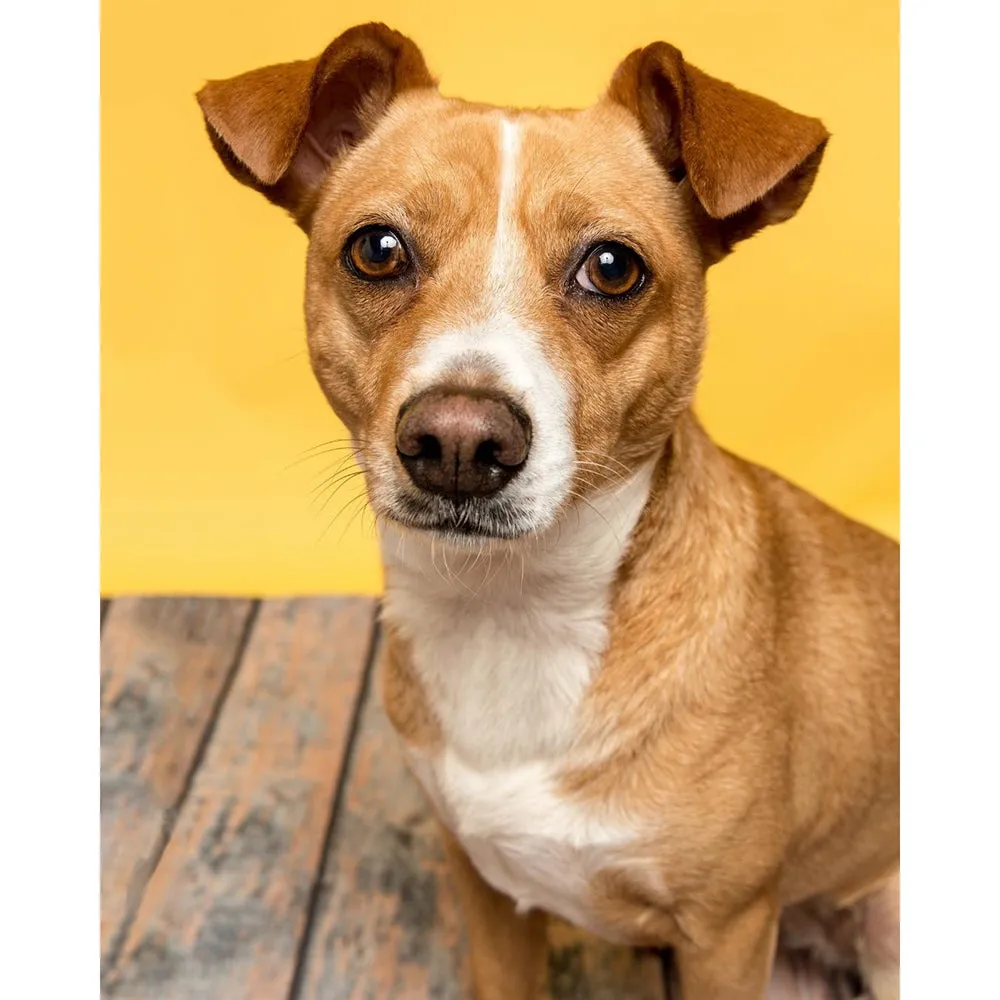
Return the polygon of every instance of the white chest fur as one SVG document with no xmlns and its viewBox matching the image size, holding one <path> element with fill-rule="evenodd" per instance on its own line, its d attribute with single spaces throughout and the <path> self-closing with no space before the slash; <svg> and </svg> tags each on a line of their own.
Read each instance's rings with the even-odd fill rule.
<svg viewBox="0 0 1000 1000">
<path fill-rule="evenodd" d="M 467 765 L 448 749 L 432 758 L 410 751 L 410 765 L 434 804 L 439 815 L 457 837 L 484 879 L 514 900 L 520 913 L 537 907 L 600 934 L 606 930 L 593 921 L 586 902 L 589 880 L 611 860 L 615 850 L 628 844 L 635 834 L 627 825 L 610 822 L 599 814 L 568 802 L 558 794 L 554 766 L 543 761 L 483 772 Z"/>
<path fill-rule="evenodd" d="M 460 840 L 485 879 L 526 908 L 539 906 L 584 926 L 589 924 L 583 899 L 589 879 L 614 847 L 626 844 L 633 834 L 623 817 L 611 824 L 596 806 L 592 811 L 560 797 L 555 776 L 572 763 L 579 705 L 607 643 L 610 590 L 625 547 L 647 497 L 652 468 L 645 468 L 628 482 L 570 513 L 542 538 L 493 553 L 445 550 L 428 537 L 395 535 L 390 527 L 382 539 L 388 578 L 384 617 L 409 643 L 413 664 L 444 734 L 445 749 L 434 756 L 411 754 L 412 767 L 443 819 Z"/>
</svg>

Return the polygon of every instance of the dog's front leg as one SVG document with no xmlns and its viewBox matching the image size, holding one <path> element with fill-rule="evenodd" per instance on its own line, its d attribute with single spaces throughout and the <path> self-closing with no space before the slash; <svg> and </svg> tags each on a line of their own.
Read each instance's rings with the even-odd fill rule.
<svg viewBox="0 0 1000 1000">
<path fill-rule="evenodd" d="M 465 919 L 476 1000 L 534 1000 L 541 995 L 547 952 L 546 915 L 538 910 L 524 916 L 518 915 L 510 898 L 492 888 L 479 874 L 461 846 L 448 830 L 441 827 L 452 874 L 456 884 Z"/>
<path fill-rule="evenodd" d="M 770 980 L 777 940 L 779 909 L 769 900 L 759 900 L 713 934 L 711 945 L 680 944 L 675 950 L 681 1000 L 763 1000 Z"/>
</svg>

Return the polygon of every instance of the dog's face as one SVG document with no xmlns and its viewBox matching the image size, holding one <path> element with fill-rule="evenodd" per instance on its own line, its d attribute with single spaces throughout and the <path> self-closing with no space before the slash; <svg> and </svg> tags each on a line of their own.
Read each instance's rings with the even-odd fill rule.
<svg viewBox="0 0 1000 1000">
<path fill-rule="evenodd" d="M 450 535 L 512 538 L 545 530 L 568 508 L 620 480 L 663 447 L 676 417 L 691 401 L 704 344 L 704 269 L 762 226 L 794 215 L 812 184 L 826 138 L 822 125 L 701 74 L 663 43 L 632 53 L 619 68 L 604 99 L 585 111 L 520 113 L 441 98 L 412 42 L 378 24 L 345 32 L 317 60 L 271 67 L 206 87 L 199 96 L 216 150 L 236 177 L 290 210 L 309 235 L 306 312 L 312 367 L 331 405 L 352 434 L 375 511 L 389 520 Z"/>
<path fill-rule="evenodd" d="M 330 401 L 360 443 L 374 507 L 390 519 L 441 530 L 510 536 L 543 529 L 577 496 L 617 480 L 666 437 L 671 417 L 690 395 L 701 347 L 703 270 L 685 207 L 624 109 L 610 104 L 574 114 L 512 114 L 446 100 L 427 90 L 402 96 L 371 135 L 325 183 L 312 218 L 307 283 L 307 322 L 314 369 Z"/>
</svg>

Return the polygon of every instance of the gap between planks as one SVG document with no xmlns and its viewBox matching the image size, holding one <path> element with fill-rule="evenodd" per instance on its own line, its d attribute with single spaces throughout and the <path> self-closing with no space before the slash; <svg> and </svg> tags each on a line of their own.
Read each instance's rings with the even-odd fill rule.
<svg viewBox="0 0 1000 1000">
<path fill-rule="evenodd" d="M 158 865 L 150 873 L 116 965 L 105 976 L 106 995 L 125 998 L 284 997 L 293 973 L 307 902 L 313 885 L 370 649 L 375 602 L 364 597 L 265 602 L 262 606 L 201 762 Z"/>
<path fill-rule="evenodd" d="M 370 645 L 349 734 L 344 762 L 340 772 L 324 838 L 321 857 L 311 889 L 303 931 L 296 954 L 295 966 L 288 994 L 288 1000 L 296 1000 L 300 996 L 309 943 L 313 936 L 321 895 L 322 886 L 326 877 L 334 834 L 343 806 L 343 799 L 349 774 L 352 768 L 356 743 L 364 706 L 370 698 L 376 661 L 381 642 L 380 626 L 376 616 L 373 627 Z"/>
<path fill-rule="evenodd" d="M 200 599 L 122 599 L 106 606 L 101 645 L 101 820 L 102 836 L 101 895 L 101 952 L 102 978 L 111 972 L 148 880 L 161 857 L 239 662 L 255 616 L 256 602 Z"/>
</svg>

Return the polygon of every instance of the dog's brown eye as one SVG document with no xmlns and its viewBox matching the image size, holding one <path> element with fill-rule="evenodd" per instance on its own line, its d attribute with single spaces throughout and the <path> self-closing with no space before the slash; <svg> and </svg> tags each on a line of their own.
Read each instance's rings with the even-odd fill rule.
<svg viewBox="0 0 1000 1000">
<path fill-rule="evenodd" d="M 621 296 L 635 289 L 642 280 L 644 272 L 643 265 L 635 252 L 620 243 L 607 242 L 599 245 L 591 250 L 575 276 L 578 284 L 587 291 L 610 297 Z"/>
<path fill-rule="evenodd" d="M 372 227 L 355 234 L 348 242 L 347 255 L 352 268 L 359 277 L 374 280 L 392 278 L 402 274 L 407 268 L 409 260 L 401 238 L 391 229 L 380 227 Z"/>
</svg>

